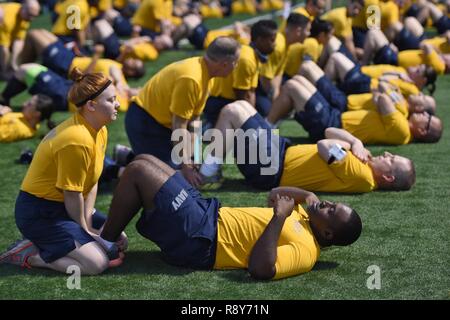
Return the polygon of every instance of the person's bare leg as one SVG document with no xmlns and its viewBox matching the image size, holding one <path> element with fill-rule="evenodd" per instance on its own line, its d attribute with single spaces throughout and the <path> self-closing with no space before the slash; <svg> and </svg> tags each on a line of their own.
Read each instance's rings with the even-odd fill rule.
<svg viewBox="0 0 450 320">
<path fill-rule="evenodd" d="M 298 83 L 297 91 L 296 89 L 293 93 L 294 108 L 296 112 L 301 112 L 305 110 L 305 106 L 308 101 L 317 91 L 317 90 L 314 84 L 312 84 L 309 80 L 302 76 L 296 76 L 292 79 Z"/>
<path fill-rule="evenodd" d="M 325 73 L 330 80 L 334 81 L 338 80 L 340 81 L 344 81 L 346 75 L 350 71 L 355 67 L 355 63 L 350 60 L 350 59 L 340 52 L 335 52 L 330 58 L 325 69 Z"/>
<path fill-rule="evenodd" d="M 100 19 L 96 21 L 95 22 L 92 29 L 93 33 L 94 40 L 95 42 L 99 42 L 102 40 L 106 39 L 114 33 L 114 30 L 110 24 L 104 19 Z"/>
<path fill-rule="evenodd" d="M 0 79 L 2 80 L 6 80 L 7 78 L 6 74 L 7 74 L 9 67 L 9 61 L 10 55 L 9 48 L 8 48 L 4 46 L 0 46 Z"/>
<path fill-rule="evenodd" d="M 323 71 L 314 61 L 310 60 L 311 61 L 307 61 L 303 62 L 300 68 L 300 75 L 304 77 L 308 80 L 313 84 L 316 84 L 325 74 Z"/>
<path fill-rule="evenodd" d="M 423 27 L 418 20 L 414 17 L 406 17 L 404 21 L 404 27 L 416 37 L 418 38 L 421 37 L 424 33 L 424 29 Z"/>
<path fill-rule="evenodd" d="M 388 40 L 381 30 L 376 29 L 372 29 L 367 32 L 366 39 L 364 45 L 364 54 L 361 63 L 363 65 L 368 65 L 372 60 L 375 55 L 380 49 L 389 44 Z"/>
<path fill-rule="evenodd" d="M 426 5 L 429 14 L 433 21 L 433 22 L 437 22 L 444 14 L 436 5 L 429 1 L 428 1 Z"/>
<path fill-rule="evenodd" d="M 47 263 L 43 261 L 39 254 L 29 257 L 27 261 L 32 267 L 45 268 L 51 269 L 59 272 L 66 273 L 69 266 L 79 266 L 82 275 L 94 275 L 102 273 L 108 266 L 109 260 L 103 250 L 98 243 L 94 241 L 81 246 L 76 242 L 76 248 L 65 257 L 59 259 L 51 263 Z"/>
<path fill-rule="evenodd" d="M 114 22 L 114 21 L 120 14 L 119 12 L 114 9 L 110 9 L 104 12 L 103 18 L 112 26 Z"/>
<path fill-rule="evenodd" d="M 167 180 L 176 172 L 164 163 L 152 156 L 148 155 L 146 157 L 140 156 L 128 165 L 123 173 L 114 193 L 109 212 L 109 215 L 101 234 L 101 238 L 114 243 L 131 220 L 138 212 L 142 207 L 146 210 L 151 210 L 153 207 L 153 200 L 156 194 Z"/>
<path fill-rule="evenodd" d="M 37 59 L 47 47 L 58 40 L 56 36 L 50 32 L 44 29 L 34 29 L 28 31 L 25 39 L 24 46 L 22 51 L 19 55 L 18 60 L 19 64 L 27 63 L 31 62 L 35 62 Z"/>
</svg>

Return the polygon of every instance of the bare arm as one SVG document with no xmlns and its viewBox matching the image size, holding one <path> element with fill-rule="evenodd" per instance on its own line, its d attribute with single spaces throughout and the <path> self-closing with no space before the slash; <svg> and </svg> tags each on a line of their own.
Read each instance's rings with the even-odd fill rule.
<svg viewBox="0 0 450 320">
<path fill-rule="evenodd" d="M 319 201 L 318 197 L 313 193 L 299 188 L 293 187 L 280 187 L 274 188 L 270 191 L 268 198 L 268 207 L 274 207 L 276 202 L 277 196 L 286 196 L 295 200 L 295 204 L 300 204 L 305 203 L 309 205 Z"/>
<path fill-rule="evenodd" d="M 199 187 L 203 183 L 200 175 L 195 168 L 191 160 L 193 150 L 187 146 L 183 146 L 182 152 L 182 156 L 183 162 L 181 166 L 181 171 L 184 177 L 195 187 Z M 193 139 L 188 129 L 189 120 L 180 117 L 174 114 L 172 117 L 172 131 L 179 129 L 183 129 L 182 131 L 182 142 L 186 143 L 186 142 L 190 143 Z M 174 145 L 178 145 L 179 141 L 173 141 Z"/>
<path fill-rule="evenodd" d="M 17 70 L 19 66 L 19 62 L 18 59 L 19 55 L 23 49 L 24 45 L 24 41 L 22 40 L 15 40 L 13 43 L 11 53 L 11 59 L 10 63 L 13 70 Z"/>
<path fill-rule="evenodd" d="M 64 204 L 69 216 L 83 228 L 84 230 L 89 231 L 89 227 L 86 220 L 84 211 L 85 206 L 85 202 L 83 196 L 81 192 L 69 191 L 64 190 Z"/>
<path fill-rule="evenodd" d="M 98 188 L 98 182 L 91 190 L 86 197 L 84 201 L 84 207 L 85 217 L 87 225 L 92 229 L 89 230 L 93 231 L 92 224 L 92 216 L 94 209 L 97 194 Z"/>
<path fill-rule="evenodd" d="M 336 143 L 340 145 L 345 149 L 349 150 L 352 146 L 347 142 L 342 140 L 332 139 L 325 139 L 318 141 L 317 145 L 319 156 L 327 163 L 330 157 L 329 153 L 331 151 L 330 150 Z"/>
<path fill-rule="evenodd" d="M 375 102 L 377 107 L 378 112 L 382 115 L 388 115 L 394 113 L 396 110 L 396 108 L 393 101 L 391 100 L 387 94 L 383 93 L 381 93 Z"/>
<path fill-rule="evenodd" d="M 286 220 L 291 214 L 295 204 L 293 199 L 286 197 L 279 197 L 278 195 L 274 208 L 274 215 L 262 234 L 253 247 L 249 258 L 248 269 L 251 276 L 257 279 L 266 280 L 273 278 L 276 274 L 277 246 L 280 235 L 284 224 Z"/>
<path fill-rule="evenodd" d="M 357 54 L 355 44 L 354 46 L 353 36 L 349 36 L 349 37 L 344 38 L 344 43 L 347 49 L 348 49 L 355 59 L 357 58 Z"/>
<path fill-rule="evenodd" d="M 361 141 L 349 132 L 343 129 L 330 127 L 325 130 L 325 136 L 327 139 L 331 139 L 343 141 L 350 144 L 350 149 L 355 156 L 363 162 L 365 163 L 368 161 L 371 154 L 369 150 L 366 149 Z"/>
<path fill-rule="evenodd" d="M 85 45 L 86 41 L 86 35 L 85 30 L 75 30 L 75 36 L 77 40 L 78 45 L 81 47 L 83 47 Z"/>
<path fill-rule="evenodd" d="M 242 90 L 234 89 L 236 95 L 236 99 L 239 100 L 245 100 L 249 102 L 252 106 L 255 106 L 256 102 L 256 98 L 255 91 L 253 90 Z"/>
</svg>

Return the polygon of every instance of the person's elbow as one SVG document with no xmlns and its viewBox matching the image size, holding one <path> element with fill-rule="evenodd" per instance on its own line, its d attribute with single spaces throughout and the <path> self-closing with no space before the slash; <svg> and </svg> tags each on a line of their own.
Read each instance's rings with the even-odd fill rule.
<svg viewBox="0 0 450 320">
<path fill-rule="evenodd" d="M 251 277 L 257 280 L 270 280 L 274 277 L 276 273 L 276 269 L 274 265 L 270 265 L 266 264 L 267 265 L 261 264 L 250 264 L 248 268 L 248 271 Z"/>
</svg>

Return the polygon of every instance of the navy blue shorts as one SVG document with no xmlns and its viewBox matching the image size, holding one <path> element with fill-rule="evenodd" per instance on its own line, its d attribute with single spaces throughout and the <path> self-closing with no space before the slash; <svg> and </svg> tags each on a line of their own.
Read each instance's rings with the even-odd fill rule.
<svg viewBox="0 0 450 320">
<path fill-rule="evenodd" d="M 325 99 L 329 102 L 332 107 L 337 109 L 343 112 L 347 110 L 347 96 L 340 90 L 324 75 L 324 76 L 319 79 L 316 84 L 317 89 Z"/>
<path fill-rule="evenodd" d="M 203 50 L 204 48 L 204 42 L 207 35 L 209 31 L 206 26 L 202 23 L 195 27 L 192 34 L 188 39 L 191 44 L 198 50 Z"/>
<path fill-rule="evenodd" d="M 379 64 L 386 64 L 398 66 L 398 54 L 388 45 L 386 45 L 380 49 L 375 55 L 374 60 L 374 64 L 378 65 Z"/>
<path fill-rule="evenodd" d="M 343 54 L 349 59 L 353 62 L 356 63 L 358 63 L 357 62 L 351 53 L 348 49 L 344 44 L 341 44 L 341 45 L 337 51 Z"/>
<path fill-rule="evenodd" d="M 151 211 L 142 210 L 142 214 L 135 227 L 141 235 L 158 245 L 162 252 L 164 258 L 168 263 L 179 266 L 204 269 L 212 269 L 215 262 L 215 257 L 217 238 L 217 221 L 220 204 L 216 198 L 204 199 L 201 194 L 186 181 L 180 172 L 177 172 L 167 180 L 155 196 L 154 201 L 155 208 Z"/>
<path fill-rule="evenodd" d="M 75 58 L 75 54 L 70 50 L 64 47 L 63 42 L 57 41 L 46 48 L 43 52 L 42 57 L 42 61 L 45 66 L 66 78 L 67 78 L 70 67 L 74 58 Z"/>
<path fill-rule="evenodd" d="M 265 117 L 268 115 L 272 105 L 272 100 L 265 91 L 262 86 L 260 82 L 259 82 L 255 92 L 256 100 L 256 109 L 261 116 Z"/>
<path fill-rule="evenodd" d="M 82 245 L 90 242 L 95 241 L 80 225 L 70 218 L 66 210 L 63 202 L 52 201 L 37 197 L 21 190 L 16 200 L 15 211 L 16 224 L 23 236 L 33 242 L 39 249 L 41 258 L 48 264 L 65 256 L 76 248 L 75 241 Z M 93 227 L 98 229 L 103 225 L 106 220 L 106 216 L 97 211 L 93 215 Z"/>
<path fill-rule="evenodd" d="M 411 33 L 408 29 L 404 27 L 397 35 L 394 40 L 394 43 L 400 51 L 409 50 L 414 50 L 419 49 L 421 41 L 423 40 L 424 36 L 418 37 Z"/>
<path fill-rule="evenodd" d="M 291 145 L 289 139 L 276 135 L 261 116 L 257 113 L 246 121 L 240 128 L 248 135 L 239 139 L 235 137 L 235 141 L 234 155 L 237 161 L 238 168 L 244 176 L 249 184 L 256 188 L 267 190 L 278 186 L 282 174 L 286 149 Z M 252 130 L 254 134 L 250 134 Z M 240 142 L 244 139 L 244 143 Z M 239 148 L 243 148 L 242 152 Z"/>
<path fill-rule="evenodd" d="M 364 48 L 365 41 L 367 33 L 367 30 L 360 28 L 356 27 L 352 27 L 353 35 L 353 40 L 356 48 Z"/>
<path fill-rule="evenodd" d="M 444 15 L 439 19 L 439 20 L 434 23 L 434 25 L 436 28 L 439 34 L 442 34 L 449 30 L 450 30 L 450 19 L 448 16 Z"/>
<path fill-rule="evenodd" d="M 203 116 L 206 121 L 210 123 L 214 126 L 215 126 L 222 108 L 228 104 L 233 102 L 234 100 L 224 98 L 220 97 L 213 97 L 211 96 L 207 99 L 205 107 L 203 111 Z"/>
<path fill-rule="evenodd" d="M 153 155 L 169 165 L 173 168 L 178 168 L 179 166 L 173 163 L 171 159 L 171 154 L 173 145 L 171 141 L 172 130 L 163 126 L 159 123 L 149 114 L 142 108 L 134 102 L 130 104 L 130 105 L 125 117 L 125 127 L 127 135 L 133 151 L 135 155 L 144 154 L 149 154 Z"/>
<path fill-rule="evenodd" d="M 140 31 L 140 36 L 147 36 L 154 40 L 156 36 L 158 36 L 162 33 L 158 32 L 156 32 L 152 30 L 146 28 L 142 28 L 141 33 Z"/>
<path fill-rule="evenodd" d="M 332 107 L 322 95 L 317 91 L 307 102 L 305 106 L 305 111 L 297 112 L 294 117 L 303 127 L 309 134 L 310 139 L 317 141 L 324 138 L 325 129 L 329 127 L 334 127 L 341 128 L 341 111 Z"/>
<path fill-rule="evenodd" d="M 133 28 L 133 27 L 129 19 L 126 18 L 121 15 L 120 15 L 115 18 L 113 22 L 113 26 L 112 26 L 117 36 L 122 37 L 127 37 L 131 36 Z"/>
<path fill-rule="evenodd" d="M 353 69 L 348 72 L 345 77 L 344 82 L 340 83 L 338 87 L 342 91 L 347 95 L 356 94 L 367 93 L 371 92 L 371 78 L 361 72 L 360 66 L 356 65 Z"/>
<path fill-rule="evenodd" d="M 43 94 L 48 96 L 52 99 L 53 103 L 53 107 L 58 111 L 68 111 L 68 101 L 67 99 L 68 93 L 73 83 L 71 80 L 69 80 L 50 70 L 47 71 L 42 72 L 37 76 L 33 85 L 28 90 L 30 94 Z"/>
<path fill-rule="evenodd" d="M 119 39 L 117 35 L 113 33 L 108 37 L 107 38 L 102 40 L 101 43 L 104 47 L 105 48 L 104 57 L 108 59 L 115 60 L 120 54 L 120 44 Z"/>
</svg>

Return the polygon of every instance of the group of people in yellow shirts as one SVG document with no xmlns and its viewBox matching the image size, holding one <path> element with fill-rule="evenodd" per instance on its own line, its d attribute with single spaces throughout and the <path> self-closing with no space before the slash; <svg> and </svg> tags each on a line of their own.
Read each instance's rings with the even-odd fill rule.
<svg viewBox="0 0 450 320">
<path fill-rule="evenodd" d="M 94 275 L 123 263 L 129 241 L 123 230 L 137 213 L 142 212 L 136 227 L 141 235 L 157 244 L 167 262 L 175 265 L 201 269 L 246 269 L 256 279 L 278 279 L 307 272 L 312 269 L 324 247 L 349 245 L 358 239 L 362 229 L 361 219 L 355 210 L 344 204 L 320 200 L 313 192 L 361 193 L 376 190 L 410 190 L 415 182 L 415 168 L 412 160 L 388 152 L 374 157 L 363 144 L 404 144 L 416 141 L 437 142 L 443 133 L 442 121 L 435 115 L 436 103 L 432 96 L 437 76 L 449 70 L 449 20 L 447 12 L 431 1 L 401 1 L 349 0 L 346 6 L 326 11 L 329 1 L 307 0 L 304 7 L 286 10 L 280 26 L 271 19 L 261 19 L 249 27 L 239 23 L 227 30 L 208 30 L 199 18 L 247 10 L 279 9 L 285 4 L 280 1 L 200 1 L 194 4 L 187 1 L 156 0 L 100 2 L 94 6 L 83 0 L 58 1 L 52 8 L 53 30 L 28 30 L 28 21 L 39 13 L 39 2 L 26 0 L 21 3 L 0 4 L 0 43 L 4 55 L 12 57 L 0 61 L 8 82 L 0 97 L 0 136 L 9 141 L 31 137 L 36 131 L 38 123 L 50 117 L 52 109 L 73 111 L 73 115 L 50 131 L 40 143 L 21 186 L 15 209 L 16 224 L 24 237 L 0 256 L 0 263 L 47 268 L 62 272 L 72 265 L 78 266 L 83 274 Z M 237 159 L 237 166 L 247 182 L 256 188 L 269 191 L 267 208 L 222 207 L 218 199 L 202 197 L 198 189 L 218 188 L 223 180 L 221 167 L 229 151 L 245 160 Z M 119 149 L 123 161 L 112 166 L 115 177 L 120 177 L 107 216 L 95 209 L 98 185 L 104 166 L 107 141 L 107 125 L 117 119 L 118 111 L 126 111 L 125 128 L 131 147 Z M 145 73 L 143 61 L 155 59 L 160 51 L 175 47 L 186 37 L 196 49 L 204 49 L 204 53 L 166 66 L 150 78 L 142 88 L 129 88 L 125 77 L 142 77 Z M 222 148 L 208 150 L 201 164 L 195 161 L 200 150 L 183 145 L 194 140 L 199 127 L 206 135 L 211 128 L 225 137 Z M 277 130 L 280 123 L 291 115 L 308 134 L 312 144 L 294 145 Z M 23 112 L 16 116 L 7 105 L 12 98 L 28 88 L 33 97 L 25 103 Z M 81 15 L 76 28 L 68 28 L 70 5 L 77 5 Z M 380 12 L 380 27 L 374 29 L 369 23 L 374 5 Z M 440 34 L 437 38 L 425 39 L 423 29 L 431 23 Z M 96 44 L 89 54 L 85 45 L 88 35 Z M 5 130 L 19 121 L 23 129 Z M 238 133 L 229 139 L 227 131 L 231 129 Z M 132 36 L 129 40 L 121 41 L 118 36 Z M 4 17 L 16 16 L 14 24 Z"/>
</svg>

